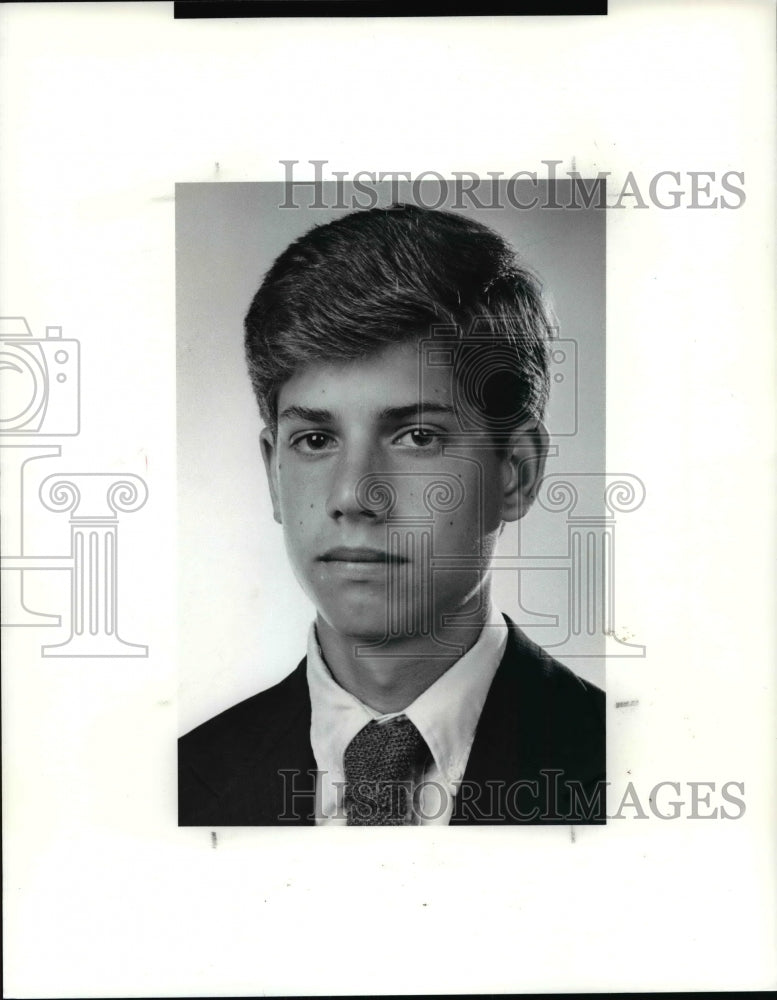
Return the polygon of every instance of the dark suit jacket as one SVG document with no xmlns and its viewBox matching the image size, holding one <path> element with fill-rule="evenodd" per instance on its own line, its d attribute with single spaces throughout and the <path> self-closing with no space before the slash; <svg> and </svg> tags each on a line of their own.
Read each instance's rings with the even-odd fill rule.
<svg viewBox="0 0 777 1000">
<path fill-rule="evenodd" d="M 605 701 L 603 692 L 548 655 L 508 619 L 509 635 L 506 650 L 492 682 L 477 729 L 463 781 L 456 798 L 451 823 L 601 823 L 605 821 Z M 179 742 L 179 824 L 187 826 L 234 826 L 314 824 L 315 764 L 310 741 L 311 708 L 304 661 L 279 684 L 232 707 L 183 736 Z"/>
</svg>

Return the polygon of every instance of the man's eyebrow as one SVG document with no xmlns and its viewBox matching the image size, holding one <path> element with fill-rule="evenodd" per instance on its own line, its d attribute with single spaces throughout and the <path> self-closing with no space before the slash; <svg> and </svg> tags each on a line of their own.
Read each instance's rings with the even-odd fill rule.
<svg viewBox="0 0 777 1000">
<path fill-rule="evenodd" d="M 399 421 L 428 414 L 455 415 L 455 411 L 453 405 L 429 401 L 422 401 L 414 404 L 386 408 L 380 412 L 379 419 L 383 421 Z"/>
<path fill-rule="evenodd" d="M 324 423 L 331 422 L 333 418 L 332 413 L 328 410 L 296 405 L 291 405 L 278 414 L 278 420 L 296 418 L 315 423 Z"/>
<path fill-rule="evenodd" d="M 387 407 L 379 412 L 378 419 L 383 422 L 394 421 L 399 421 L 428 414 L 455 415 L 455 411 L 452 405 L 429 401 L 397 406 Z M 287 407 L 279 413 L 278 420 L 295 418 L 314 423 L 331 423 L 334 419 L 334 415 L 330 410 L 315 408 L 295 404 Z"/>
</svg>

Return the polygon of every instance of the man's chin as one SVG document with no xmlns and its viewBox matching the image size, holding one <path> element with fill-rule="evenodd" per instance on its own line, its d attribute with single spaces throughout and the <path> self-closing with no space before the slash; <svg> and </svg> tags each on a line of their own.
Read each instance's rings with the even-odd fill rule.
<svg viewBox="0 0 777 1000">
<path fill-rule="evenodd" d="M 360 642 L 377 642 L 388 638 L 389 632 L 388 625 L 385 616 L 373 619 L 366 616 L 356 616 L 348 614 L 323 614 L 327 625 L 332 631 L 345 638 Z"/>
</svg>

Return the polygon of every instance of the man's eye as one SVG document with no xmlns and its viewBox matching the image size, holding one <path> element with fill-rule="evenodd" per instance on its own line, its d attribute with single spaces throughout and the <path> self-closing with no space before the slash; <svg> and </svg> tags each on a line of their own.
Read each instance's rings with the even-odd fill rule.
<svg viewBox="0 0 777 1000">
<path fill-rule="evenodd" d="M 333 444 L 333 440 L 329 435 L 322 432 L 308 432 L 294 438 L 291 442 L 291 447 L 303 453 L 309 454 L 328 450 Z"/>
<path fill-rule="evenodd" d="M 429 428 L 413 428 L 400 435 L 397 439 L 397 443 L 407 446 L 419 449 L 430 449 L 436 446 L 440 443 L 441 437 L 440 433 Z"/>
</svg>

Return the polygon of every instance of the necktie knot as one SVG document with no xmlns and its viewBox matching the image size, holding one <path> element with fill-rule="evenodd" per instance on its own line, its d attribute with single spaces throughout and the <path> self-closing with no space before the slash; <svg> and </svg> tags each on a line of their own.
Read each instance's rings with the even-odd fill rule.
<svg viewBox="0 0 777 1000">
<path fill-rule="evenodd" d="M 358 732 L 345 750 L 344 765 L 346 782 L 345 805 L 348 825 L 408 825 L 411 820 L 413 785 L 421 775 L 423 767 L 429 756 L 428 746 L 417 727 L 404 715 L 386 722 L 371 721 Z"/>
</svg>

